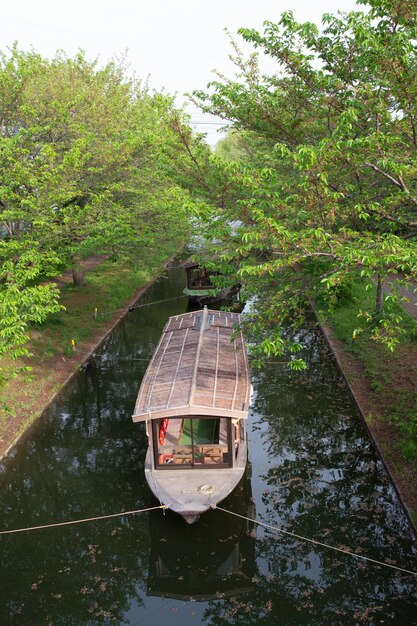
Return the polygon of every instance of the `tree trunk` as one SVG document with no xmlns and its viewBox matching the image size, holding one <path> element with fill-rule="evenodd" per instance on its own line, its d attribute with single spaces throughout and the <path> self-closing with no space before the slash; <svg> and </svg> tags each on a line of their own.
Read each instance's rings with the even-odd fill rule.
<svg viewBox="0 0 417 626">
<path fill-rule="evenodd" d="M 376 299 L 376 311 L 378 316 L 382 316 L 384 308 L 383 293 L 383 289 L 381 276 L 378 272 L 377 278 Z"/>
<path fill-rule="evenodd" d="M 78 266 L 73 266 L 72 271 L 73 285 L 76 286 L 83 286 L 84 284 L 84 272 L 81 266 L 77 265 Z"/>
</svg>

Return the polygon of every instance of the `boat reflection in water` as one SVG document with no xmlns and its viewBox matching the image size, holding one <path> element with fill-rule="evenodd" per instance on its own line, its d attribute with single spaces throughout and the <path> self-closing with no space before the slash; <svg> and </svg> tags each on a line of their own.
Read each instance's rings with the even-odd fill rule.
<svg viewBox="0 0 417 626">
<path fill-rule="evenodd" d="M 207 601 L 218 598 L 234 596 L 252 591 L 255 585 L 253 581 L 256 573 L 254 523 L 218 510 L 211 510 L 205 514 L 197 525 L 185 525 L 179 516 L 169 511 L 163 516 L 160 511 L 154 511 L 150 515 L 151 552 L 147 588 L 147 595 L 199 601 Z M 254 505 L 250 496 L 250 482 L 245 476 L 238 486 L 222 505 L 226 509 L 248 518 L 254 519 L 255 515 Z"/>
</svg>

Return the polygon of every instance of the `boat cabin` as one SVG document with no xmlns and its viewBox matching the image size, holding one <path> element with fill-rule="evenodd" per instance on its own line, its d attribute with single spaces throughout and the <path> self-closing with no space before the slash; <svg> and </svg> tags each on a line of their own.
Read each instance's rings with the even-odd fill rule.
<svg viewBox="0 0 417 626">
<path fill-rule="evenodd" d="M 186 274 L 186 286 L 182 292 L 188 297 L 191 302 L 195 302 L 201 306 L 221 303 L 222 302 L 234 300 L 238 293 L 240 288 L 240 284 L 234 283 L 221 288 L 213 284 L 211 280 L 212 277 L 219 276 L 219 272 L 213 271 L 210 272 L 193 261 L 188 260 L 182 264 Z"/>
<path fill-rule="evenodd" d="M 239 428 L 240 419 L 233 421 L 228 417 L 191 416 L 156 420 L 152 420 L 151 424 L 152 430 L 151 438 L 153 442 L 155 468 L 169 469 L 177 466 L 199 468 L 216 467 L 232 467 L 233 455 L 237 455 L 240 441 L 245 442 L 245 431 L 242 426 Z"/>
</svg>

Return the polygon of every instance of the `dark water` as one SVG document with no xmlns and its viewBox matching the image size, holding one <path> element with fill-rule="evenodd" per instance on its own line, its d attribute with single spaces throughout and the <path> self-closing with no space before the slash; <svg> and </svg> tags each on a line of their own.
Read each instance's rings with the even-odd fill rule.
<svg viewBox="0 0 417 626">
<path fill-rule="evenodd" d="M 195 624 L 225 625 L 417 624 L 417 578 L 268 531 L 216 509 L 205 514 L 196 526 L 187 526 L 175 515 L 158 511 L 135 516 L 0 537 L 0 625 L 88 626 L 105 624 L 186 626 Z M 333 545 L 347 547 L 369 557 L 417 571 L 417 543 L 327 346 L 318 332 L 306 329 L 301 338 L 310 367 L 307 372 L 290 372 L 281 364 L 270 364 L 254 375 L 255 399 L 249 425 L 250 464 L 243 482 L 222 506 L 229 510 Z M 140 381 L 167 317 L 186 310 L 185 298 L 138 309 L 128 314 L 95 354 L 94 367 L 77 375 L 38 423 L 0 467 L 0 529 L 16 528 L 147 507 L 156 504 L 142 475 L 146 441 L 143 425 L 133 425 L 130 418 Z M 181 270 L 173 270 L 147 293 L 141 302 L 173 298 L 181 293 L 184 281 Z"/>
</svg>

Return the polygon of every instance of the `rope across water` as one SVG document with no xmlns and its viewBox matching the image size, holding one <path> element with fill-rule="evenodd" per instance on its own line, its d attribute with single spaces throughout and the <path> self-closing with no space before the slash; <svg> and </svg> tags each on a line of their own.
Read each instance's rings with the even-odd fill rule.
<svg viewBox="0 0 417 626">
<path fill-rule="evenodd" d="M 299 540 L 311 543 L 315 545 L 336 551 L 356 558 L 399 571 L 415 576 L 417 576 L 417 572 L 402 568 L 398 566 L 357 554 L 351 551 L 333 546 L 320 541 L 305 537 L 300 535 L 262 522 L 233 512 L 213 504 L 212 503 L 211 508 L 227 513 L 230 515 L 249 521 L 266 529 L 281 533 Z"/>
<path fill-rule="evenodd" d="M 241 515 L 220 507 L 215 504 L 211 504 L 211 509 L 216 509 L 223 512 L 258 525 L 268 530 L 281 533 L 290 537 L 341 553 L 359 559 L 414 576 L 417 576 L 417 572 L 368 557 L 354 553 L 354 552 L 341 548 L 288 531 L 278 527 L 267 524 L 258 520 Z M 41 525 L 0 531 L 0 536 L 32 531 L 73 525 L 138 514 L 160 509 L 164 511 L 169 508 L 167 505 L 162 504 L 157 506 L 105 515 Z"/>
<path fill-rule="evenodd" d="M 3 535 L 13 534 L 30 531 L 46 529 L 84 523 L 125 516 L 133 515 L 159 509 L 165 509 L 169 507 L 162 505 L 158 506 L 142 509 L 128 511 L 112 514 L 68 521 L 35 526 L 23 528 L 0 531 L 0 536 Z"/>
<path fill-rule="evenodd" d="M 161 300 L 148 302 L 134 305 L 121 308 L 113 310 L 110 310 L 93 314 L 93 317 L 98 317 L 113 314 L 111 313 L 132 311 L 141 308 L 149 307 L 150 306 L 180 299 L 186 298 L 186 295 L 180 295 L 178 296 Z"/>
</svg>

